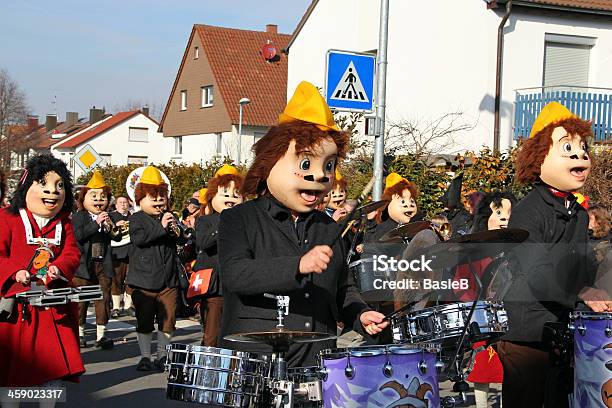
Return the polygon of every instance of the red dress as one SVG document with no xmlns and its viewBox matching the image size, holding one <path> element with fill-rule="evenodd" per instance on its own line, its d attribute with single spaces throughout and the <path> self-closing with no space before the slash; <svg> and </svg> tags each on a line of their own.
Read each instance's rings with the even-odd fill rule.
<svg viewBox="0 0 612 408">
<path fill-rule="evenodd" d="M 59 379 L 78 381 L 78 377 L 85 371 L 80 352 L 78 341 L 77 303 L 46 308 L 27 306 L 27 319 L 22 321 L 22 305 L 18 304 L 18 317 L 8 322 L 0 322 L 0 386 L 32 386 Z M 0 212 L 0 296 L 8 297 L 28 289 L 29 287 L 15 282 L 15 273 L 22 269 L 26 269 L 31 258 L 35 252 L 37 245 L 27 244 L 25 228 L 20 215 L 12 214 L 3 208 Z M 80 255 L 75 239 L 69 213 L 61 213 L 48 223 L 41 231 L 28 210 L 28 217 L 35 237 L 54 237 L 56 224 L 62 223 L 61 245 L 53 247 L 54 257 L 50 264 L 57 266 L 65 277 L 71 282 L 79 263 Z M 54 284 L 62 282 L 58 280 Z"/>
</svg>

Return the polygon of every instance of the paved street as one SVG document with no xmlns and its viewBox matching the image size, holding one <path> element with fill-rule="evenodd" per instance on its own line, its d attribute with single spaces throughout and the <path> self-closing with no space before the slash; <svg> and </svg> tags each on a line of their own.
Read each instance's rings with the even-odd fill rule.
<svg viewBox="0 0 612 408">
<path fill-rule="evenodd" d="M 87 371 L 80 383 L 67 385 L 67 404 L 57 404 L 58 407 L 107 407 L 111 408 L 132 407 L 144 407 L 148 408 L 167 407 L 185 408 L 191 404 L 165 399 L 166 377 L 164 373 L 136 371 L 135 367 L 139 359 L 139 352 L 135 330 L 135 318 L 123 317 L 118 320 L 112 320 L 108 326 L 110 334 L 116 341 L 114 350 L 107 351 L 90 348 L 84 350 L 83 355 Z M 173 342 L 197 344 L 200 340 L 200 323 L 187 319 L 180 319 L 177 323 L 177 331 Z M 87 336 L 89 341 L 95 337 L 95 321 L 93 315 L 88 317 Z M 449 395 L 453 384 L 446 382 L 441 385 L 441 395 Z M 491 407 L 499 407 L 498 394 L 490 396 Z M 471 405 L 463 406 L 474 406 L 473 394 L 469 394 Z M 23 404 L 22 407 L 33 407 L 38 406 L 33 404 Z M 155 350 L 156 343 L 154 338 L 153 349 Z"/>
</svg>

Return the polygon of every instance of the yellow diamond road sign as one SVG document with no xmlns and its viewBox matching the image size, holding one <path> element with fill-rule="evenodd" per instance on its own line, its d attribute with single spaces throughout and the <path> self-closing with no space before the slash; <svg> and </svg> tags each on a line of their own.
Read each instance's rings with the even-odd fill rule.
<svg viewBox="0 0 612 408">
<path fill-rule="evenodd" d="M 76 153 L 73 159 L 80 168 L 84 171 L 88 171 L 92 169 L 102 162 L 102 157 L 88 144 L 81 149 Z"/>
</svg>

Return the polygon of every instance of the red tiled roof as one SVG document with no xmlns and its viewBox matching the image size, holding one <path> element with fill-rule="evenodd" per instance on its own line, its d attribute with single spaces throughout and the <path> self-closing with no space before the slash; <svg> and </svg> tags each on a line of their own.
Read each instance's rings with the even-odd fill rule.
<svg viewBox="0 0 612 408">
<path fill-rule="evenodd" d="M 75 124 L 68 125 L 64 122 L 60 123 L 55 129 L 49 132 L 44 132 L 40 138 L 39 136 L 39 141 L 35 144 L 35 148 L 40 149 L 48 149 L 53 145 L 58 143 L 62 140 L 73 134 L 90 126 L 90 124 L 87 120 L 87 122 L 79 122 Z M 54 132 L 66 135 L 59 138 L 53 138 Z"/>
<path fill-rule="evenodd" d="M 90 129 L 58 146 L 58 148 L 75 148 L 104 132 L 118 125 L 128 119 L 140 113 L 137 109 L 136 111 L 132 111 L 120 112 L 114 115 L 110 118 L 102 122 Z M 59 142 L 56 138 L 55 143 Z"/>
<path fill-rule="evenodd" d="M 291 37 L 285 34 L 243 30 L 203 25 L 195 25 L 205 52 L 216 80 L 232 123 L 239 123 L 239 100 L 244 97 L 250 98 L 251 102 L 247 108 L 243 110 L 243 124 L 269 126 L 277 123 L 279 114 L 283 111 L 287 101 L 287 71 L 288 65 L 287 56 L 282 54 L 281 50 L 287 45 Z M 260 53 L 262 48 L 269 41 L 276 47 L 279 60 L 275 62 L 266 62 Z"/>
</svg>

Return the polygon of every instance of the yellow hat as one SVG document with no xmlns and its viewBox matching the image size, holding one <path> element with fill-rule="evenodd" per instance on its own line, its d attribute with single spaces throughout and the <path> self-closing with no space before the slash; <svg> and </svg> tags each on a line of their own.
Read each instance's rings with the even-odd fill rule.
<svg viewBox="0 0 612 408">
<path fill-rule="evenodd" d="M 337 168 L 335 171 L 335 180 L 338 181 L 342 180 L 344 178 L 338 170 Z"/>
<path fill-rule="evenodd" d="M 533 124 L 530 134 L 530 138 L 547 126 L 552 123 L 559 122 L 563 120 L 577 117 L 563 105 L 557 102 L 550 102 L 543 108 Z"/>
<path fill-rule="evenodd" d="M 237 169 L 233 166 L 226 164 L 225 164 L 219 169 L 218 169 L 214 176 L 215 177 L 223 176 L 224 175 L 229 174 L 238 175 L 239 173 Z"/>
<path fill-rule="evenodd" d="M 144 170 L 140 178 L 139 183 L 154 185 L 158 185 L 165 184 L 165 182 L 162 177 L 160 171 L 156 167 L 152 166 L 147 166 Z"/>
<path fill-rule="evenodd" d="M 398 174 L 396 173 L 391 173 L 386 177 L 385 184 L 385 189 L 389 189 L 397 184 L 402 181 L 406 181 L 407 183 L 407 180 Z"/>
<path fill-rule="evenodd" d="M 100 171 L 96 169 L 95 169 L 93 173 L 91 178 L 87 184 L 87 187 L 91 189 L 100 189 L 107 186 L 103 177 Z"/>
<path fill-rule="evenodd" d="M 313 84 L 303 80 L 297 87 L 292 97 L 288 103 L 284 111 L 279 117 L 279 124 L 292 122 L 298 120 L 315 124 L 320 130 L 327 131 L 331 130 L 340 131 L 334 120 L 332 112 L 323 97 Z"/>
<path fill-rule="evenodd" d="M 206 199 L 205 197 L 207 192 L 207 188 L 203 188 L 199 190 L 199 196 L 198 200 L 200 204 L 205 205 L 206 203 Z"/>
</svg>

